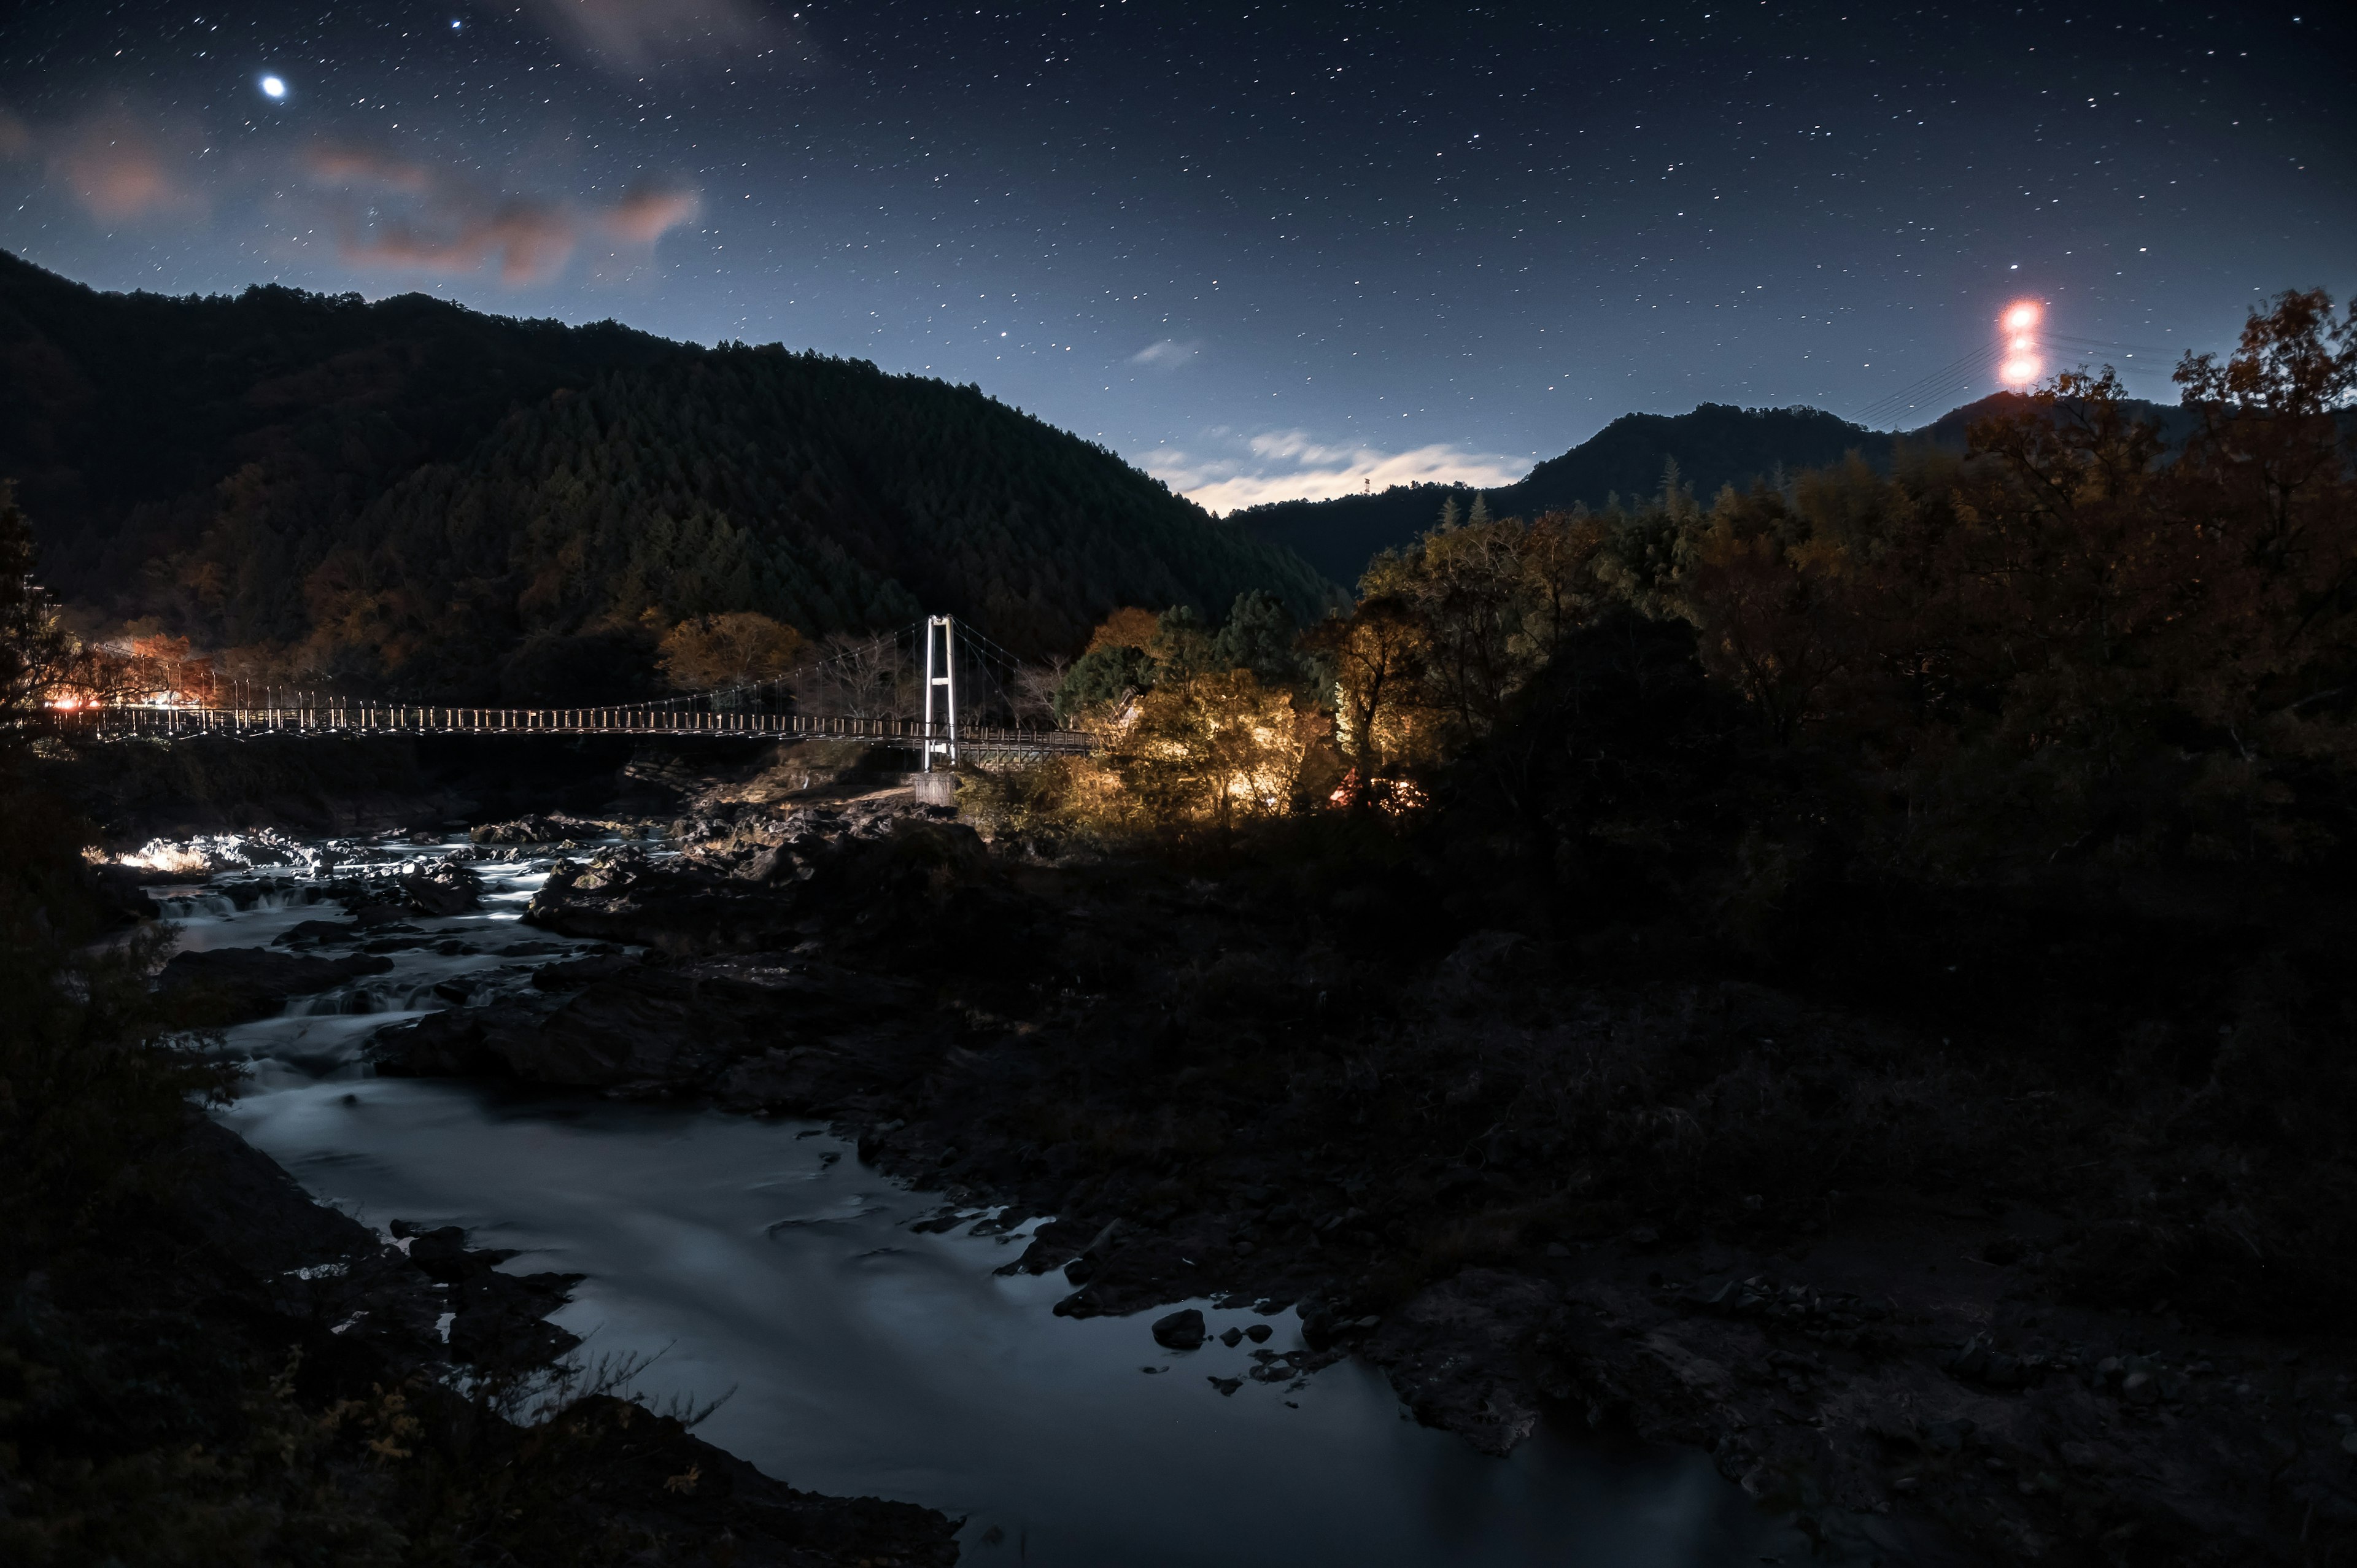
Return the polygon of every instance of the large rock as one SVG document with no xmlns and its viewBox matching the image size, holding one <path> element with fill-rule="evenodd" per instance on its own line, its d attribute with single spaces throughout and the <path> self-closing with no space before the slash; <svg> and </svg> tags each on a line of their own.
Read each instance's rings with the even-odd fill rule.
<svg viewBox="0 0 2357 1568">
<path fill-rule="evenodd" d="M 452 858 L 430 864 L 404 878 L 402 886 L 414 909 L 429 917 L 449 917 L 469 912 L 480 908 L 481 878 L 472 868 Z"/>
<path fill-rule="evenodd" d="M 814 1096 L 817 1082 L 846 1072 L 884 1070 L 877 1062 L 851 1060 L 827 1044 L 855 1036 L 870 1045 L 879 1039 L 876 1020 L 907 1014 L 912 996 L 900 987 L 810 971 L 772 954 L 664 963 L 625 961 L 612 965 L 562 1004 L 547 992 L 490 1006 L 456 1009 L 379 1032 L 370 1048 L 380 1071 L 391 1076 L 491 1075 L 604 1090 L 710 1091 L 738 1110 L 794 1105 Z"/>
<path fill-rule="evenodd" d="M 393 968 L 390 958 L 363 954 L 336 959 L 286 953 L 263 949 L 225 949 L 178 953 L 165 967 L 157 982 L 160 990 L 184 993 L 198 1009 L 201 1022 L 218 1026 L 246 1022 L 274 1015 L 294 997 L 325 992 L 361 977 L 385 972 Z"/>
<path fill-rule="evenodd" d="M 1200 1310 L 1189 1308 L 1168 1315 L 1153 1323 L 1151 1331 L 1157 1342 L 1167 1348 L 1191 1352 L 1202 1345 L 1206 1337 L 1206 1321 Z"/>
<path fill-rule="evenodd" d="M 526 909 L 525 922 L 564 934 L 658 946 L 673 951 L 721 951 L 786 948 L 800 940 L 797 929 L 803 918 L 795 906 L 793 883 L 776 887 L 733 877 L 726 867 L 695 861 L 656 863 L 636 847 L 627 846 L 599 854 L 587 863 L 559 860 Z"/>
</svg>

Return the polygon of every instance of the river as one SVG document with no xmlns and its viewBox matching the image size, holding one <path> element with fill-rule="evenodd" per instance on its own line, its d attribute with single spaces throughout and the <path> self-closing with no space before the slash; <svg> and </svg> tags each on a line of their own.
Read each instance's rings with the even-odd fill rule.
<svg viewBox="0 0 2357 1568">
<path fill-rule="evenodd" d="M 587 1276 L 555 1321 L 587 1338 L 579 1356 L 651 1358 L 635 1385 L 654 1398 L 726 1399 L 698 1434 L 805 1489 L 919 1501 L 963 1519 L 963 1561 L 1103 1568 L 1285 1565 L 1678 1568 L 1807 1558 L 1803 1539 L 1758 1514 L 1701 1453 L 1602 1445 L 1586 1434 L 1544 1430 L 1502 1461 L 1408 1421 L 1379 1372 L 1348 1360 L 1297 1385 L 1250 1382 L 1224 1396 L 1209 1380 L 1244 1374 L 1253 1342 L 1176 1354 L 1155 1346 L 1145 1318 L 1055 1318 L 1061 1275 L 999 1276 L 1031 1227 L 996 1237 L 907 1230 L 940 1201 L 884 1178 L 821 1125 L 464 1081 L 374 1079 L 358 1058 L 370 1032 L 447 1003 L 434 988 L 472 986 L 471 1002 L 527 983 L 531 967 L 577 945 L 515 923 L 550 862 L 532 852 L 476 865 L 488 883 L 480 913 L 407 921 L 393 971 L 230 1031 L 227 1047 L 253 1064 L 249 1088 L 220 1118 L 327 1201 L 382 1230 L 395 1219 L 466 1226 L 476 1244 L 518 1249 L 511 1271 L 561 1270 Z M 216 889 L 248 874 L 157 893 L 185 947 L 266 945 L 302 921 L 341 918 L 337 905 L 311 902 L 317 865 L 262 867 L 292 886 L 241 907 Z M 1267 1322 L 1277 1350 L 1300 1345 L 1297 1320 L 1200 1303 L 1213 1330 Z M 318 845 L 331 854 L 440 857 L 463 844 Z"/>
</svg>

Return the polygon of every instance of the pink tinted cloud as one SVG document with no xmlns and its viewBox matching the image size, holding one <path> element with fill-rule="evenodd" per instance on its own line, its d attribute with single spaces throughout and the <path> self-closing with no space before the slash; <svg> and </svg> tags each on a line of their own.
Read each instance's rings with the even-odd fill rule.
<svg viewBox="0 0 2357 1568">
<path fill-rule="evenodd" d="M 423 193 L 430 183 L 430 176 L 423 166 L 393 157 L 371 148 L 333 145 L 314 147 L 306 154 L 305 162 L 310 172 L 322 182 L 331 184 L 373 184 L 406 193 Z"/>
<path fill-rule="evenodd" d="M 693 220 L 701 199 L 694 190 L 669 187 L 636 187 L 608 206 L 489 193 L 466 177 L 427 167 L 365 145 L 338 145 L 314 147 L 305 160 L 315 180 L 348 192 L 339 219 L 339 254 L 354 266 L 461 274 L 492 270 L 502 283 L 513 286 L 550 282 L 563 274 L 582 243 L 598 236 L 630 244 L 649 245 L 672 228 Z M 357 193 L 365 193 L 371 208 L 365 221 L 354 209 Z"/>
<path fill-rule="evenodd" d="M 691 222 L 700 211 L 700 195 L 693 190 L 665 188 L 635 188 L 625 192 L 619 201 L 602 214 L 601 224 L 614 237 L 637 244 L 651 244 L 671 229 Z"/>
<path fill-rule="evenodd" d="M 202 206 L 199 192 L 183 179 L 166 150 L 167 139 L 137 121 L 126 111 L 116 107 L 70 124 L 48 137 L 48 167 L 91 215 L 105 221 L 119 221 Z"/>
<path fill-rule="evenodd" d="M 464 274 L 494 266 L 501 282 L 512 286 L 550 281 L 562 274 L 578 242 L 577 230 L 570 216 L 557 209 L 517 200 L 486 213 L 467 215 L 432 229 L 420 229 L 403 220 L 386 220 L 365 231 L 347 231 L 339 245 L 340 255 L 353 265 Z"/>
</svg>

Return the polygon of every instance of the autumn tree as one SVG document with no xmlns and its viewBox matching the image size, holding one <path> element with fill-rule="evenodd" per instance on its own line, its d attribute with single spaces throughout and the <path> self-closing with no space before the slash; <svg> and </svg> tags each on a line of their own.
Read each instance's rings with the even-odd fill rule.
<svg viewBox="0 0 2357 1568">
<path fill-rule="evenodd" d="M 668 682 L 678 691 L 705 691 L 773 680 L 793 668 L 805 640 L 797 630 L 757 612 L 738 611 L 691 618 L 678 623 L 663 635 L 658 649 L 658 662 Z"/>
<path fill-rule="evenodd" d="M 1093 629 L 1083 654 L 1093 653 L 1108 649 L 1146 649 L 1153 641 L 1158 623 L 1157 612 L 1135 607 L 1125 607 L 1115 610 Z"/>
</svg>

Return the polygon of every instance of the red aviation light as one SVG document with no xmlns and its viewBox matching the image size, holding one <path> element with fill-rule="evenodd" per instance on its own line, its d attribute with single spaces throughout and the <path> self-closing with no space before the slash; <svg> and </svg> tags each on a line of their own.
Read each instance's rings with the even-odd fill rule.
<svg viewBox="0 0 2357 1568">
<path fill-rule="evenodd" d="M 2036 330 L 2042 320 L 2043 307 L 2039 301 L 2023 300 L 2007 306 L 1998 320 L 2007 338 L 2005 357 L 1999 368 L 1999 378 L 2007 385 L 2018 390 L 2036 381 L 2043 368 Z"/>
</svg>

